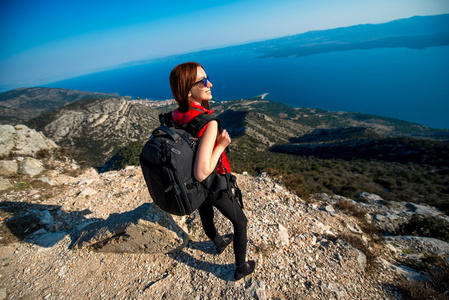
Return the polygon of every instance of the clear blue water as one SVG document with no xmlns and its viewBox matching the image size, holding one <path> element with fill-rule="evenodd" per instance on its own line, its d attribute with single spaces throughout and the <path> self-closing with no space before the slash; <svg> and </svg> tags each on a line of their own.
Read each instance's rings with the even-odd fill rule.
<svg viewBox="0 0 449 300">
<path fill-rule="evenodd" d="M 449 46 L 415 50 L 402 48 L 358 50 L 313 55 L 305 57 L 273 58 L 256 58 L 253 53 L 225 54 L 203 53 L 176 59 L 161 59 L 150 64 L 131 67 L 93 74 L 48 85 L 48 86 L 101 92 L 116 92 L 122 95 L 154 99 L 167 99 L 172 98 L 168 80 L 171 69 L 179 63 L 187 61 L 196 61 L 202 64 L 212 79 L 214 99 L 222 100 L 239 99 L 269 93 L 267 99 L 284 103 L 294 107 L 305 107 L 320 108 L 333 111 L 353 111 L 391 117 L 421 124 L 435 128 L 449 128 Z"/>
</svg>

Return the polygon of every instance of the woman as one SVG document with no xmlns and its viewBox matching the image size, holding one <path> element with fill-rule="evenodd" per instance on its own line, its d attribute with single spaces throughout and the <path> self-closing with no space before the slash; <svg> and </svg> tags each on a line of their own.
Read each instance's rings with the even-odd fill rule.
<svg viewBox="0 0 449 300">
<path fill-rule="evenodd" d="M 233 241 L 236 264 L 236 269 L 234 273 L 234 279 L 239 280 L 253 272 L 255 268 L 255 261 L 246 262 L 247 230 L 247 219 L 238 202 L 229 195 L 225 189 L 217 193 L 212 193 L 198 209 L 206 235 L 212 240 L 216 247 L 218 255 Z M 170 84 L 173 95 L 179 107 L 172 112 L 173 120 L 181 125 L 188 123 L 202 112 L 211 113 L 209 102 L 212 98 L 211 89 L 212 85 L 202 66 L 194 61 L 177 65 L 170 74 Z M 194 176 L 200 182 L 204 180 L 217 168 L 217 176 L 222 176 L 226 172 L 231 173 L 229 162 L 224 151 L 231 141 L 229 134 L 225 129 L 218 133 L 218 121 L 212 120 L 198 134 L 199 144 L 194 167 Z M 213 207 L 217 208 L 222 214 L 232 222 L 234 229 L 234 233 L 223 238 L 218 232 L 214 224 L 214 212 Z"/>
</svg>

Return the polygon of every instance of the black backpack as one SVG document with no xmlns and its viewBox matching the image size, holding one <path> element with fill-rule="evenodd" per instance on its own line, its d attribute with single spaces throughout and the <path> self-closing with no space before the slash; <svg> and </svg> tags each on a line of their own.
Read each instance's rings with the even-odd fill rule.
<svg viewBox="0 0 449 300">
<path fill-rule="evenodd" d="M 223 187 L 223 182 L 219 183 L 215 171 L 202 182 L 198 182 L 193 175 L 194 164 L 198 142 L 197 134 L 209 121 L 216 120 L 221 131 L 221 121 L 213 114 L 202 113 L 186 125 L 178 126 L 173 120 L 170 112 L 159 116 L 161 126 L 155 129 L 142 150 L 140 157 L 140 162 L 145 181 L 151 196 L 156 205 L 163 210 L 175 215 L 181 216 L 190 214 L 198 208 L 210 194 L 226 188 L 238 198 L 242 207 L 241 194 L 236 184 L 236 177 L 226 172 L 226 182 Z"/>
</svg>

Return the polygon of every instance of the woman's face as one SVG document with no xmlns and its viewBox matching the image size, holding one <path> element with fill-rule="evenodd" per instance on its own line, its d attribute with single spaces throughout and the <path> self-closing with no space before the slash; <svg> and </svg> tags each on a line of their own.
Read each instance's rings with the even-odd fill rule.
<svg viewBox="0 0 449 300">
<path fill-rule="evenodd" d="M 189 93 L 189 97 L 192 98 L 190 99 L 199 103 L 204 100 L 208 100 L 207 101 L 212 99 L 211 88 L 213 85 L 207 79 L 207 85 L 205 85 L 203 80 L 208 77 L 207 76 L 205 72 L 202 67 L 197 67 L 197 76 L 196 83 L 191 89 Z"/>
</svg>

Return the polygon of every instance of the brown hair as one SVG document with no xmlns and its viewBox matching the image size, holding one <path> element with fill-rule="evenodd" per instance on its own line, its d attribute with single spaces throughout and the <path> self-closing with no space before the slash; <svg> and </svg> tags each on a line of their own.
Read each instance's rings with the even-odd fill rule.
<svg viewBox="0 0 449 300">
<path fill-rule="evenodd" d="M 174 98 L 179 106 L 178 110 L 182 112 L 186 112 L 191 109 L 191 101 L 188 96 L 191 89 L 196 81 L 197 77 L 197 68 L 200 67 L 204 69 L 201 65 L 195 62 L 189 62 L 178 65 L 171 71 L 169 79 L 172 92 Z M 209 101 L 202 101 L 201 105 L 207 109 L 210 109 Z"/>
</svg>

